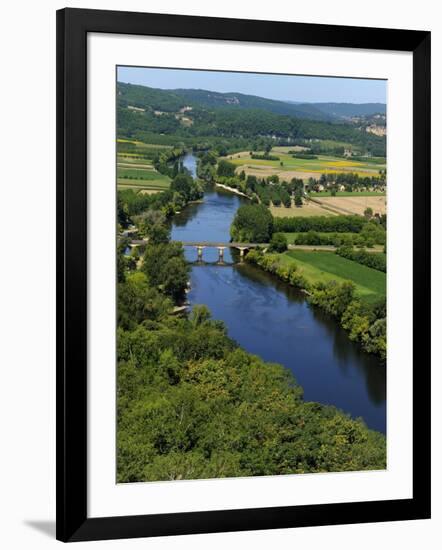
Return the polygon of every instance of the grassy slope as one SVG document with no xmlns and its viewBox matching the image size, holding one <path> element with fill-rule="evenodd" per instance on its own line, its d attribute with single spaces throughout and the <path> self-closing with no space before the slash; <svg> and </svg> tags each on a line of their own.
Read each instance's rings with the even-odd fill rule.
<svg viewBox="0 0 442 550">
<path fill-rule="evenodd" d="M 386 294 L 386 275 L 381 272 L 341 257 L 332 252 L 322 251 L 313 251 L 293 250 L 285 253 L 282 257 L 285 261 L 289 262 L 294 261 L 302 268 L 302 272 L 310 282 L 314 282 L 336 280 L 341 282 L 345 280 L 351 280 L 356 286 L 356 294 L 360 297 L 371 302 L 376 300 Z"/>
</svg>

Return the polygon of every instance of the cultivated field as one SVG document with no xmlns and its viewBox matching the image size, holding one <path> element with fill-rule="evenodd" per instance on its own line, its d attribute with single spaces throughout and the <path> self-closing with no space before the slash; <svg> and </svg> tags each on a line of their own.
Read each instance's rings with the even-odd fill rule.
<svg viewBox="0 0 442 550">
<path fill-rule="evenodd" d="M 333 252 L 323 251 L 290 250 L 282 256 L 287 262 L 295 261 L 301 270 L 304 276 L 311 282 L 328 281 L 335 280 L 341 282 L 348 280 L 352 281 L 356 287 L 356 294 L 361 298 L 369 302 L 375 301 L 386 294 L 386 274 L 337 255 Z"/>
<path fill-rule="evenodd" d="M 156 171 L 152 164 L 153 159 L 160 150 L 170 149 L 170 147 L 119 139 L 117 142 L 118 151 L 117 156 L 117 182 L 118 188 L 125 189 L 131 188 L 155 192 L 161 191 L 169 188 L 170 182 L 170 178 Z"/>
<path fill-rule="evenodd" d="M 274 217 L 293 217 L 298 216 L 302 217 L 315 216 L 331 216 L 336 215 L 334 211 L 328 210 L 317 204 L 310 201 L 304 202 L 303 206 L 301 207 L 294 206 L 293 202 L 292 200 L 292 205 L 289 209 L 283 206 L 276 207 L 272 205 L 269 207 L 271 212 Z"/>
<path fill-rule="evenodd" d="M 300 159 L 288 154 L 288 150 L 295 150 L 295 148 L 283 147 L 277 147 L 271 151 L 270 155 L 278 156 L 280 160 L 253 159 L 248 151 L 241 152 L 223 158 L 237 165 L 237 171 L 244 170 L 246 174 L 254 175 L 258 177 L 266 177 L 273 174 L 277 174 L 280 179 L 287 181 L 294 177 L 306 179 L 310 177 L 318 178 L 323 173 L 353 172 L 363 176 L 376 176 L 380 170 L 385 168 L 385 163 L 379 162 L 379 159 L 368 159 L 365 161 L 358 161 L 331 156 L 324 155 L 320 155 L 315 159 Z"/>
<path fill-rule="evenodd" d="M 366 208 L 371 207 L 374 213 L 385 214 L 386 212 L 386 196 L 366 196 L 353 193 L 348 196 L 324 197 L 314 199 L 320 202 L 323 207 L 334 209 L 337 213 L 344 214 L 352 214 L 363 215 Z"/>
</svg>

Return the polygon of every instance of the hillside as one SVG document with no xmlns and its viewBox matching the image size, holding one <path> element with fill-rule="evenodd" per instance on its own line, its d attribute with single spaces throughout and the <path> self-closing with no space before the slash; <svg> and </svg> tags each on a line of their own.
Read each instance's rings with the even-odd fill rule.
<svg viewBox="0 0 442 550">
<path fill-rule="evenodd" d="M 303 119 L 329 121 L 335 119 L 335 117 L 309 104 L 296 104 L 233 92 L 227 93 L 223 93 L 204 90 L 190 89 L 178 89 L 169 91 L 184 98 L 189 103 L 196 103 L 211 108 L 219 108 L 226 107 L 236 109 L 240 108 L 245 109 L 262 109 L 277 114 L 292 116 Z"/>
<path fill-rule="evenodd" d="M 364 103 L 360 104 L 352 103 L 312 103 L 307 105 L 335 119 L 342 119 L 347 120 L 353 117 L 368 116 L 376 114 L 386 114 L 386 104 L 382 103 Z M 302 105 L 298 105 L 300 108 Z"/>
<path fill-rule="evenodd" d="M 137 85 L 118 83 L 118 94 L 117 98 L 119 137 L 130 137 L 149 142 L 150 135 L 171 136 L 189 145 L 194 145 L 195 141 L 237 139 L 243 141 L 236 146 L 256 149 L 264 145 L 255 143 L 257 139 L 271 140 L 276 144 L 292 144 L 306 140 L 327 140 L 349 143 L 376 156 L 385 156 L 385 136 L 380 136 L 364 131 L 350 124 L 328 120 L 319 120 L 316 109 L 311 106 L 304 106 L 303 116 L 298 115 L 301 111 L 300 105 L 287 103 L 241 94 L 223 94 L 201 90 L 163 90 Z"/>
</svg>

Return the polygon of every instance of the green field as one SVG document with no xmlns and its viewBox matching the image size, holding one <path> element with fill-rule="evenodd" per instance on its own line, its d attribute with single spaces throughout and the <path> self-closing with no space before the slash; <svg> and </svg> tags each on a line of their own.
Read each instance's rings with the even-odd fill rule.
<svg viewBox="0 0 442 550">
<path fill-rule="evenodd" d="M 146 180 L 163 179 L 170 180 L 167 176 L 162 175 L 151 167 L 152 168 L 128 168 L 117 166 L 117 173 L 119 178 L 125 178 L 130 179 L 130 178 Z"/>
<path fill-rule="evenodd" d="M 120 165 L 128 165 L 126 164 L 133 165 L 131 164 L 137 165 L 141 165 L 147 167 L 152 167 L 152 161 L 149 159 L 139 158 L 138 159 L 136 155 L 134 156 L 136 157 L 124 154 L 118 154 L 117 157 L 117 164 Z"/>
<path fill-rule="evenodd" d="M 386 295 L 386 274 L 376 270 L 339 256 L 332 252 L 324 251 L 314 251 L 292 250 L 283 254 L 281 257 L 287 263 L 294 261 L 302 270 L 302 274 L 312 283 L 323 281 L 326 282 L 333 280 L 341 282 L 348 280 L 352 281 L 356 287 L 356 295 L 362 299 L 372 302 Z"/>
</svg>

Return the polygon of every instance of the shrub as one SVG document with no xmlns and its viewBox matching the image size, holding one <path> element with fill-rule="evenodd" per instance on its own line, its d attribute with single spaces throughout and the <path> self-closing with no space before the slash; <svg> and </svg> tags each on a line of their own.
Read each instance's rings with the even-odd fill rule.
<svg viewBox="0 0 442 550">
<path fill-rule="evenodd" d="M 275 252 L 281 253 L 287 250 L 288 246 L 287 243 L 287 239 L 283 233 L 274 233 L 271 239 L 269 250 Z"/>
</svg>

